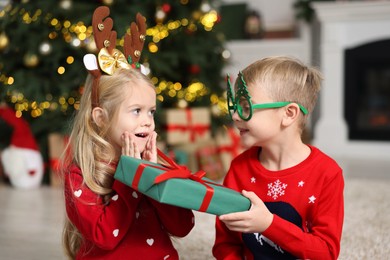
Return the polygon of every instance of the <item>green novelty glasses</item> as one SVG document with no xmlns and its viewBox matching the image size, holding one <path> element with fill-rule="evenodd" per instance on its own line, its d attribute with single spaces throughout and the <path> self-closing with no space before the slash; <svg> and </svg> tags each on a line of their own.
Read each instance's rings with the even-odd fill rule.
<svg viewBox="0 0 390 260">
<path fill-rule="evenodd" d="M 253 109 L 261 109 L 280 108 L 295 102 L 277 102 L 258 104 L 252 104 L 251 97 L 248 92 L 246 83 L 241 72 L 238 75 L 240 79 L 235 97 L 234 98 L 233 93 L 229 75 L 227 75 L 227 95 L 228 109 L 231 119 L 236 111 L 241 119 L 245 121 L 249 121 L 253 114 Z M 298 105 L 305 116 L 308 112 L 306 108 L 299 104 Z"/>
</svg>

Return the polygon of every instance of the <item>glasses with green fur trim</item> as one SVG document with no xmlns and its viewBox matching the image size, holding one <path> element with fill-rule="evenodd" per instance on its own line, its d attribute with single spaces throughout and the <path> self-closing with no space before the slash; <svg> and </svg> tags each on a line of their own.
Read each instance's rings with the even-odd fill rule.
<svg viewBox="0 0 390 260">
<path fill-rule="evenodd" d="M 238 88 L 235 96 L 233 96 L 233 92 L 232 87 L 230 80 L 230 76 L 227 74 L 227 95 L 228 109 L 231 119 L 236 111 L 241 119 L 245 121 L 249 121 L 253 114 L 253 109 L 263 109 L 280 108 L 292 103 L 296 103 L 304 115 L 308 115 L 308 110 L 303 106 L 295 102 L 291 102 L 287 101 L 283 102 L 277 102 L 258 104 L 252 104 L 251 97 L 248 91 L 246 83 L 241 72 L 237 75 L 239 76 Z"/>
</svg>

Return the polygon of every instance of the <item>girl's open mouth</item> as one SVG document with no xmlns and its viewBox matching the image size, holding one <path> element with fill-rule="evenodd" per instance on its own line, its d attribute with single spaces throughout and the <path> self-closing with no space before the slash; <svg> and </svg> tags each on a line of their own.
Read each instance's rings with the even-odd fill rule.
<svg viewBox="0 0 390 260">
<path fill-rule="evenodd" d="M 148 133 L 136 133 L 135 136 L 142 138 L 146 138 L 148 135 Z"/>
<path fill-rule="evenodd" d="M 246 132 L 250 132 L 249 131 L 248 129 L 241 129 L 240 127 L 239 131 L 240 135 L 242 135 L 246 133 Z"/>
</svg>

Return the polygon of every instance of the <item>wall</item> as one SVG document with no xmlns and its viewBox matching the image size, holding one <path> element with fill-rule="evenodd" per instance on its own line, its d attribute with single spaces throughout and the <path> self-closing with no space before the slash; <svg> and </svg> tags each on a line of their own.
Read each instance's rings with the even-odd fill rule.
<svg viewBox="0 0 390 260">
<path fill-rule="evenodd" d="M 263 20 L 266 30 L 278 30 L 291 28 L 294 26 L 295 18 L 293 7 L 292 7 L 295 0 L 240 0 L 223 0 L 222 3 L 224 4 L 243 3 L 247 3 L 249 8 L 256 10 L 262 15 Z"/>
<path fill-rule="evenodd" d="M 291 29 L 298 28 L 296 37 L 283 39 L 267 39 L 237 40 L 227 41 L 226 48 L 230 51 L 230 55 L 229 63 L 225 70 L 234 77 L 237 72 L 256 60 L 260 59 L 267 56 L 276 55 L 286 55 L 293 56 L 302 60 L 307 63 L 311 63 L 311 32 L 308 25 L 301 23 L 297 26 L 293 6 L 294 0 L 223 0 L 221 4 L 227 4 L 246 3 L 249 9 L 254 9 L 260 12 L 262 16 L 264 26 L 266 31 Z"/>
</svg>

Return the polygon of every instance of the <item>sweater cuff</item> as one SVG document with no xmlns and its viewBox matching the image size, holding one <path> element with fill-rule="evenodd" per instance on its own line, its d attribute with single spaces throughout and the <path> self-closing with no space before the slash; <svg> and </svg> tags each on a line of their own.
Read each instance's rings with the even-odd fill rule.
<svg viewBox="0 0 390 260">
<path fill-rule="evenodd" d="M 277 234 L 279 233 L 281 229 L 280 228 L 280 224 L 279 224 L 281 219 L 278 215 L 274 214 L 273 215 L 273 219 L 271 225 L 263 232 L 262 233 L 263 235 L 272 240 L 271 237 L 275 236 L 276 234 L 280 235 L 284 235 L 282 234 Z M 282 231 L 281 233 L 283 233 Z"/>
</svg>

